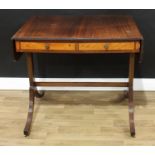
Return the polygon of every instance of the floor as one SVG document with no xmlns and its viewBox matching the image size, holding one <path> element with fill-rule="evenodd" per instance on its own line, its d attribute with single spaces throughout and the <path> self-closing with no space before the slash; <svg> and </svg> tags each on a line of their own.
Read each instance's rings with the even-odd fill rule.
<svg viewBox="0 0 155 155">
<path fill-rule="evenodd" d="M 42 99 L 35 99 L 35 110 L 31 133 L 29 137 L 24 137 L 23 130 L 27 116 L 28 104 L 28 91 L 0 91 L 0 145 L 78 145 L 82 146 L 95 145 L 103 146 L 112 145 L 116 146 L 125 145 L 155 145 L 155 92 L 135 92 L 134 99 L 136 106 L 135 113 L 136 133 L 137 131 L 136 138 L 129 137 L 128 112 L 127 100 L 118 103 L 118 96 L 122 94 L 121 90 L 120 92 L 87 91 L 47 91 Z"/>
</svg>

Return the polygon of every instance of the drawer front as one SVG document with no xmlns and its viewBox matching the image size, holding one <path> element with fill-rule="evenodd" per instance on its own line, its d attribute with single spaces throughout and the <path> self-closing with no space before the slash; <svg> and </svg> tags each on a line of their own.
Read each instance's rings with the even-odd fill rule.
<svg viewBox="0 0 155 155">
<path fill-rule="evenodd" d="M 104 43 L 80 43 L 79 46 L 79 50 L 82 51 L 94 51 L 92 50 L 96 51 L 94 50 L 99 51 L 138 51 L 140 47 L 140 43 L 138 42 L 109 42 L 111 43 L 106 42 Z"/>
<path fill-rule="evenodd" d="M 17 52 L 18 51 L 39 51 L 37 52 L 42 51 L 60 51 L 58 50 L 63 51 L 61 50 L 68 51 L 74 51 L 75 49 L 75 44 L 73 43 L 52 43 L 36 42 L 18 42 L 17 40 L 16 45 Z"/>
<path fill-rule="evenodd" d="M 16 51 L 19 52 L 55 52 L 55 51 L 59 53 L 98 53 L 106 53 L 104 52 L 113 53 L 129 53 L 134 52 L 132 53 L 140 52 L 140 42 L 136 41 L 137 42 L 115 42 L 89 43 L 84 42 L 82 43 L 59 43 L 41 42 L 32 42 L 20 41 L 16 41 Z"/>
</svg>

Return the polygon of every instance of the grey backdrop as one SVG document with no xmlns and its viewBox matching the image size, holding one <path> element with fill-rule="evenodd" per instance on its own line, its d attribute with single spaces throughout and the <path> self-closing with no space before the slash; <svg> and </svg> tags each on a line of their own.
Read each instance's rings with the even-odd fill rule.
<svg viewBox="0 0 155 155">
<path fill-rule="evenodd" d="M 13 62 L 12 53 L 12 46 L 10 38 L 30 16 L 37 15 L 102 15 L 106 14 L 117 15 L 129 15 L 133 16 L 139 27 L 141 32 L 144 37 L 144 58 L 141 70 L 136 62 L 136 77 L 151 78 L 155 78 L 155 42 L 155 10 L 0 10 L 0 72 L 0 77 L 27 77 L 27 72 L 25 60 L 25 55 L 17 63 Z M 76 78 L 84 77 L 82 78 L 101 77 L 107 77 L 111 78 L 122 77 L 127 77 L 128 63 L 128 55 L 105 55 L 107 54 L 99 55 L 76 55 L 58 54 L 60 55 L 52 54 L 39 54 L 34 57 L 35 61 L 36 73 L 35 73 L 37 77 L 67 77 Z"/>
</svg>

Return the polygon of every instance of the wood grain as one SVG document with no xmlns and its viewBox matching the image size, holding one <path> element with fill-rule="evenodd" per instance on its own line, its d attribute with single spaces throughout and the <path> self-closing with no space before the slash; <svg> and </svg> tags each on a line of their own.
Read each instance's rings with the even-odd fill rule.
<svg viewBox="0 0 155 155">
<path fill-rule="evenodd" d="M 90 40 L 94 41 L 113 40 L 142 40 L 143 38 L 132 17 L 128 16 L 35 16 L 30 18 L 12 38 L 12 39 L 17 40 L 44 40 L 65 41 L 86 41 Z"/>
<path fill-rule="evenodd" d="M 135 92 L 134 98 L 136 114 L 135 120 L 137 133 L 136 138 L 131 138 L 129 132 L 127 99 L 120 103 L 118 102 L 114 102 L 119 94 L 122 94 L 122 92 L 87 91 L 47 91 L 44 98 L 36 100 L 34 111 L 33 128 L 30 136 L 26 138 L 23 135 L 23 128 L 25 124 L 25 120 L 27 115 L 28 101 L 28 91 L 0 91 L 0 117 L 1 121 L 0 126 L 0 145 L 63 145 L 83 145 L 81 146 L 90 145 L 99 145 L 103 146 L 108 145 L 120 146 L 125 145 L 151 145 L 155 146 L 155 123 L 154 119 L 155 115 L 155 92 Z"/>
<path fill-rule="evenodd" d="M 128 87 L 129 83 L 127 82 L 34 82 L 36 86 L 43 86 L 48 87 L 52 86 L 63 87 L 67 86 L 66 87 L 68 86 L 71 87 Z"/>
</svg>

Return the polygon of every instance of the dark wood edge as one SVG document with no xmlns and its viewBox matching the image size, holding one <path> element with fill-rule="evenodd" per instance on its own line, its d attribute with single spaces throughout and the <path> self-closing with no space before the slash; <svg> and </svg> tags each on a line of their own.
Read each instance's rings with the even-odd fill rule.
<svg viewBox="0 0 155 155">
<path fill-rule="evenodd" d="M 141 44 L 140 48 L 139 59 L 139 63 L 141 64 L 143 60 L 144 47 L 144 40 L 141 40 L 140 43 Z"/>
<path fill-rule="evenodd" d="M 23 54 L 24 53 L 18 52 L 16 52 L 15 41 L 16 40 L 12 40 L 12 44 L 13 54 L 13 59 L 14 61 L 18 61 Z"/>
<path fill-rule="evenodd" d="M 33 20 L 35 16 L 30 16 L 32 17 L 28 17 L 30 18 L 24 22 L 23 23 L 18 30 L 11 38 L 11 40 L 16 40 L 16 36 L 17 32 L 21 31 L 24 26 L 30 22 L 30 20 Z"/>
<path fill-rule="evenodd" d="M 126 39 L 128 38 L 114 39 L 100 39 L 96 38 L 92 39 L 88 38 L 69 38 L 71 39 L 63 38 L 65 39 L 60 38 L 56 39 L 46 38 L 13 38 L 14 40 L 19 41 L 27 42 L 31 41 L 29 42 L 33 41 L 36 42 L 34 41 L 43 42 L 41 41 L 46 42 L 50 42 L 48 41 L 52 42 L 50 41 L 57 43 L 55 42 L 60 43 L 64 43 L 64 42 L 68 43 L 68 42 L 70 43 L 89 42 L 87 43 L 91 42 L 89 43 L 95 42 L 93 43 L 102 42 L 123 42 L 132 41 L 130 42 L 135 41 L 140 41 L 144 39 L 142 38 L 134 38 Z"/>
<path fill-rule="evenodd" d="M 141 36 L 141 40 L 143 40 L 144 39 L 139 27 L 139 26 L 136 21 L 136 20 L 132 15 L 131 19 L 132 18 L 137 28 L 137 29 L 139 32 Z"/>
<path fill-rule="evenodd" d="M 135 25 L 136 25 L 139 32 L 140 33 L 142 38 L 138 41 L 140 41 L 140 48 L 139 59 L 138 63 L 139 61 L 139 64 L 141 64 L 143 60 L 143 55 L 144 49 L 143 51 L 144 45 L 144 39 L 140 31 L 140 29 L 136 22 L 135 21 Z M 132 17 L 134 20 L 134 21 L 136 20 Z"/>
</svg>

